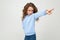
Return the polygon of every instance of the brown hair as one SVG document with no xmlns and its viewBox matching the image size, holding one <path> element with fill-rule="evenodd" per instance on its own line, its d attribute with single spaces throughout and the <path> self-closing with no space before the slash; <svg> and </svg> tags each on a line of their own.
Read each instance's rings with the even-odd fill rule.
<svg viewBox="0 0 60 40">
<path fill-rule="evenodd" d="M 33 12 L 34 13 L 36 13 L 38 10 L 36 6 L 32 3 L 30 2 L 31 3 L 27 3 L 24 7 L 23 11 L 23 15 L 22 20 L 24 19 L 27 14 L 28 16 L 27 11 L 28 7 L 32 7 L 34 9 Z M 35 19 L 38 20 L 40 18 Z"/>
</svg>

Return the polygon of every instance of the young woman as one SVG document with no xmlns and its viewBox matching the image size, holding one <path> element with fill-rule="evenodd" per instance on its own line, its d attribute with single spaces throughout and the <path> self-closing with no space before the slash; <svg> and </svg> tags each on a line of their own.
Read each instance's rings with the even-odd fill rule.
<svg viewBox="0 0 60 40">
<path fill-rule="evenodd" d="M 39 13 L 37 8 L 33 3 L 29 2 L 31 3 L 28 3 L 25 5 L 23 9 L 23 13 L 22 22 L 25 35 L 25 36 L 24 40 L 36 40 L 36 36 L 35 27 L 35 21 L 38 21 L 39 19 L 39 17 L 43 16 L 48 14 L 48 15 L 52 14 L 52 10 L 54 9 L 47 10 L 49 9 L 39 11 Z"/>
</svg>

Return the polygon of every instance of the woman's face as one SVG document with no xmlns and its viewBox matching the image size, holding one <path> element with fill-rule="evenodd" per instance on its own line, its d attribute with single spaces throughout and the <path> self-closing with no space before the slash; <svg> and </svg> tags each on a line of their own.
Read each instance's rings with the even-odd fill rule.
<svg viewBox="0 0 60 40">
<path fill-rule="evenodd" d="M 28 15 L 31 15 L 33 12 L 33 8 L 32 7 L 28 7 L 27 12 Z"/>
</svg>

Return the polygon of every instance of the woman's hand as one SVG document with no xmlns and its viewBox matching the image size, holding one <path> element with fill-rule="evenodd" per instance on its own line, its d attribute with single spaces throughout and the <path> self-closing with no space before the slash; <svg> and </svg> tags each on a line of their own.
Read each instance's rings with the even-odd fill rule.
<svg viewBox="0 0 60 40">
<path fill-rule="evenodd" d="M 46 13 L 49 15 L 53 13 L 51 12 L 55 9 L 49 9 L 51 10 L 46 10 Z"/>
</svg>

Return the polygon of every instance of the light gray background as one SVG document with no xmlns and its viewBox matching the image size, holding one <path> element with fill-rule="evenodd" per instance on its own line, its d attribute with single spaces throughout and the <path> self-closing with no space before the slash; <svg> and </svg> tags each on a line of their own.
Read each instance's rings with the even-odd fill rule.
<svg viewBox="0 0 60 40">
<path fill-rule="evenodd" d="M 25 36 L 24 31 L 22 27 L 21 17 L 22 15 L 22 10 L 25 4 L 29 2 L 32 2 L 37 6 L 38 10 L 45 9 L 49 9 L 54 8 L 53 14 L 44 16 L 39 18 L 40 20 L 37 22 L 34 23 L 36 24 L 35 27 L 37 36 L 37 40 L 60 40 L 60 7 L 59 3 L 60 5 L 60 0 L 0 0 L 0 40 L 24 40 L 24 34 Z"/>
</svg>

